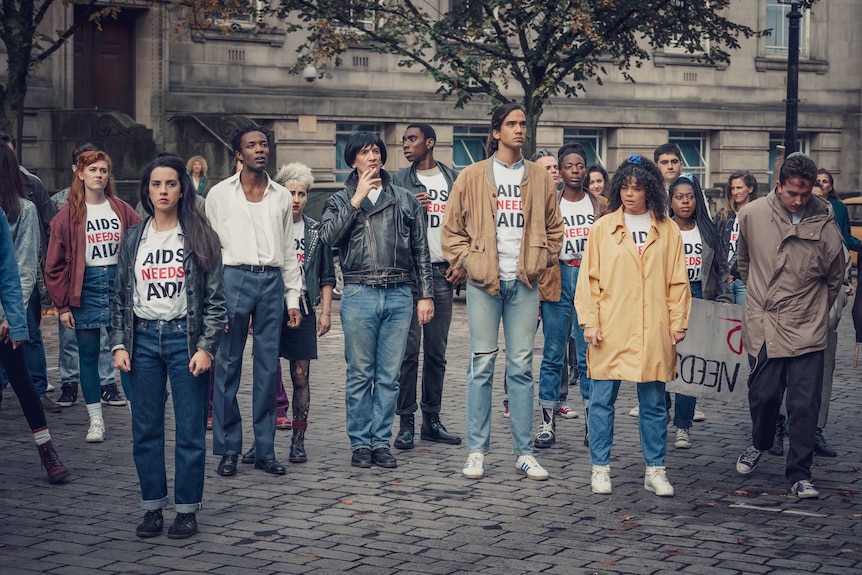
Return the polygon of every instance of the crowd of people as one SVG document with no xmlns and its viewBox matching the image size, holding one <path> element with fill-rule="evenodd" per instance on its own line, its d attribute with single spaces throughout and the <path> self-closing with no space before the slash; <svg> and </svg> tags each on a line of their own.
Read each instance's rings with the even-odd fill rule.
<svg viewBox="0 0 862 575">
<path fill-rule="evenodd" d="M 493 110 L 485 159 L 458 171 L 435 159 L 436 131 L 426 123 L 410 123 L 402 136 L 402 151 L 411 166 L 392 174 L 386 171 L 387 149 L 379 135 L 359 131 L 346 142 L 343 159 L 353 170 L 343 188 L 326 200 L 320 223 L 303 213 L 315 179 L 309 166 L 293 162 L 268 175 L 269 133 L 257 124 L 241 128 L 230 138 L 236 173 L 215 185 L 208 180 L 206 159 L 162 153 L 142 172 L 137 210 L 116 196 L 108 154 L 87 143 L 73 151 L 71 186 L 49 198 L 41 182 L 18 165 L 10 137 L 0 149 L 0 361 L 24 411 L 50 482 L 63 482 L 69 475 L 52 444 L 45 414 L 76 404 L 79 382 L 89 418 L 86 442 L 103 442 L 107 433 L 101 405 L 128 405 L 131 412 L 133 449 L 145 515 L 136 532 L 141 538 L 160 535 L 169 498 L 165 456 L 165 413 L 169 382 L 176 426 L 173 539 L 194 536 L 203 497 L 207 428 L 211 426 L 218 476 L 235 476 L 241 462 L 275 476 L 287 473 L 276 456 L 275 429 L 292 427 L 289 463 L 306 463 L 311 361 L 317 359 L 317 339 L 330 331 L 337 254 L 344 282 L 339 309 L 344 336 L 346 428 L 354 468 L 398 467 L 391 449 L 408 450 L 416 445 L 415 413 L 421 409 L 420 440 L 457 445 L 463 440 L 444 426 L 441 410 L 454 291 L 466 282 L 469 353 L 466 389 L 466 479 L 482 479 L 490 444 L 492 393 L 503 322 L 506 404 L 516 472 L 536 481 L 549 478 L 533 452 L 556 444 L 557 419 L 580 416 L 568 403 L 569 386 L 577 380 L 585 415 L 584 442 L 590 449 L 592 493 L 611 494 L 615 403 L 621 385 L 635 385 L 646 490 L 665 497 L 675 494 L 665 466 L 668 424 L 675 426 L 675 448 L 691 449 L 693 422 L 703 418 L 693 397 L 665 392 L 676 371 L 676 345 L 686 337 L 693 298 L 743 306 L 743 340 L 752 368 L 749 383 L 752 441 L 735 464 L 739 474 L 753 473 L 763 452 L 783 453 L 785 433 L 791 437 L 785 474 L 791 493 L 801 498 L 819 496 L 811 478 L 812 455 L 836 456 L 824 437 L 835 357 L 837 322 L 850 292 L 848 250 L 860 250 L 829 173 L 802 154 L 792 154 L 781 164 L 775 188 L 759 198 L 757 180 L 746 170 L 728 178 L 724 204 L 713 219 L 700 181 L 684 171 L 682 153 L 675 144 L 661 145 L 650 158 L 633 153 L 609 175 L 576 141 L 523 158 L 527 122 L 524 108 L 512 102 Z M 49 400 L 39 312 L 47 297 L 58 310 L 60 335 L 61 400 Z M 237 398 L 248 334 L 252 333 L 252 445 L 244 451 L 242 415 Z M 539 426 L 534 435 L 533 340 L 541 325 L 544 345 L 538 380 Z M 289 360 L 293 416 L 282 379 L 280 357 Z M 114 369 L 119 370 L 125 400 L 115 384 Z"/>
</svg>

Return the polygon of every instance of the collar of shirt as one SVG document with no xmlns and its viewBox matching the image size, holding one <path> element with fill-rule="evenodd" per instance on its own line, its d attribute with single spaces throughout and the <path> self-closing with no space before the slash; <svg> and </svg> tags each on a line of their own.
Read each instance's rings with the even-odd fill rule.
<svg viewBox="0 0 862 575">
<path fill-rule="evenodd" d="M 523 157 L 518 161 L 514 163 L 511 167 L 508 164 L 497 159 L 496 155 L 494 155 L 493 160 L 496 164 L 507 169 L 516 169 L 523 168 L 525 164 Z"/>
</svg>

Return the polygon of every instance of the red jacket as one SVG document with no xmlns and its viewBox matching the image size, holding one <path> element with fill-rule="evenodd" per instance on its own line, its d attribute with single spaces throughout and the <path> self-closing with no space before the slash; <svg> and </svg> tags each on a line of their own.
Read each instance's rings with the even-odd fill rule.
<svg viewBox="0 0 862 575">
<path fill-rule="evenodd" d="M 86 218 L 80 223 L 72 221 L 70 205 L 66 204 L 51 221 L 51 231 L 44 277 L 49 294 L 59 314 L 70 311 L 70 307 L 80 307 L 86 257 L 85 252 L 85 232 Z M 113 211 L 119 216 L 122 234 L 131 226 L 141 221 L 140 217 L 128 203 L 115 198 L 107 198 Z"/>
</svg>

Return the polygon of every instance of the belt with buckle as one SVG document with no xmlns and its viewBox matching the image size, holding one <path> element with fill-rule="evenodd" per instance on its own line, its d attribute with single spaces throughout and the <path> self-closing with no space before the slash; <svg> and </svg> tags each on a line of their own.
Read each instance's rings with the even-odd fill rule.
<svg viewBox="0 0 862 575">
<path fill-rule="evenodd" d="M 564 266 L 579 267 L 581 264 L 581 259 L 574 259 L 572 260 L 560 260 L 560 264 Z"/>
<path fill-rule="evenodd" d="M 233 268 L 248 272 L 257 273 L 262 273 L 272 271 L 281 271 L 281 268 L 275 266 L 259 265 L 251 265 L 243 264 L 241 265 L 230 265 L 225 267 Z"/>
<path fill-rule="evenodd" d="M 385 289 L 390 287 L 394 287 L 411 282 L 411 275 L 408 273 L 397 273 L 399 274 L 375 275 L 345 275 L 343 278 L 343 284 L 356 284 L 363 285 L 374 288 L 381 288 Z"/>
</svg>

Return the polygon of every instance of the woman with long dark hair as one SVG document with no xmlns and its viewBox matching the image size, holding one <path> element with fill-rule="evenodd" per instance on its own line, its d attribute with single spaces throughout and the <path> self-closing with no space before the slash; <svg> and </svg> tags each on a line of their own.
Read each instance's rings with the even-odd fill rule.
<svg viewBox="0 0 862 575">
<path fill-rule="evenodd" d="M 132 413 L 133 453 L 141 487 L 142 507 L 147 513 L 135 532 L 140 537 L 152 537 L 161 533 L 163 526 L 162 510 L 168 503 L 164 445 L 165 425 L 166 383 L 169 376 L 176 430 L 174 504 L 177 514 L 168 538 L 187 538 L 197 533 L 196 513 L 201 507 L 206 456 L 206 421 L 208 401 L 208 374 L 227 320 L 223 289 L 221 251 L 217 235 L 204 216 L 196 207 L 195 189 L 182 161 L 176 157 L 159 157 L 147 167 L 142 177 L 140 195 L 148 219 L 128 230 L 120 247 L 115 296 L 111 316 L 111 336 L 115 365 L 120 370 L 129 373 L 130 387 L 135 403 Z"/>
<path fill-rule="evenodd" d="M 88 151 L 79 155 L 68 197 L 68 202 L 51 222 L 51 233 L 45 270 L 45 282 L 63 325 L 75 331 L 79 352 L 81 386 L 87 407 L 89 424 L 86 442 L 102 442 L 105 437 L 105 423 L 102 416 L 100 382 L 98 367 L 101 328 L 109 325 L 120 240 L 125 231 L 142 219 L 131 206 L 117 198 L 111 175 L 111 160 L 104 151 Z M 126 397 L 131 401 L 125 377 L 121 377 Z"/>
</svg>

